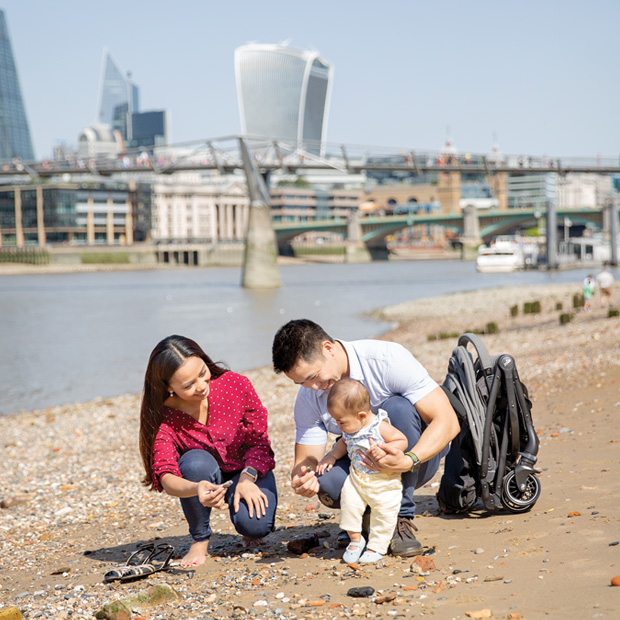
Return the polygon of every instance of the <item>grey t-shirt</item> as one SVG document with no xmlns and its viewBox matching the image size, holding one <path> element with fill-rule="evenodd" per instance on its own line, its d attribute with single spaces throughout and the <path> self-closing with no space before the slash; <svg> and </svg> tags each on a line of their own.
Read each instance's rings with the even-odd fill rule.
<svg viewBox="0 0 620 620">
<path fill-rule="evenodd" d="M 359 380 L 369 391 L 372 412 L 377 413 L 380 406 L 390 397 L 396 395 L 402 396 L 414 404 L 439 386 L 429 375 L 427 371 L 405 347 L 396 343 L 377 340 L 360 340 L 351 342 L 339 341 L 345 349 L 349 361 L 350 377 Z M 300 387 L 295 403 L 294 414 L 296 429 L 296 443 L 304 445 L 324 445 L 327 441 L 329 432 L 340 435 L 341 431 L 327 410 L 328 391 Z"/>
</svg>

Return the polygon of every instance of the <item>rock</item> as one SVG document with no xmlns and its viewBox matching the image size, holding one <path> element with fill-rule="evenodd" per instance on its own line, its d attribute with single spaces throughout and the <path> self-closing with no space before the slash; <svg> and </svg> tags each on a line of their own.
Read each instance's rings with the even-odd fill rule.
<svg viewBox="0 0 620 620">
<path fill-rule="evenodd" d="M 13 496 L 0 500 L 0 508 L 4 509 L 8 509 L 21 504 L 27 503 L 32 497 L 28 494 L 23 493 L 21 494 L 17 494 Z"/>
<path fill-rule="evenodd" d="M 121 601 L 125 606 L 131 610 L 157 606 L 171 601 L 181 599 L 180 595 L 171 587 L 166 585 L 151 585 L 135 594 L 125 598 Z"/>
<path fill-rule="evenodd" d="M 475 611 L 466 611 L 465 613 L 467 617 L 472 618 L 476 620 L 481 620 L 489 618 L 492 618 L 493 614 L 490 609 L 482 609 Z"/>
<path fill-rule="evenodd" d="M 413 562 L 410 569 L 414 572 L 429 572 L 436 569 L 436 566 L 432 558 L 425 556 L 416 556 Z"/>
<path fill-rule="evenodd" d="M 395 600 L 397 596 L 396 592 L 391 594 L 379 597 L 375 600 L 376 605 L 377 604 L 381 604 Z"/>
<path fill-rule="evenodd" d="M 98 620 L 131 620 L 132 614 L 131 610 L 126 607 L 121 601 L 114 601 L 114 602 L 107 604 L 95 613 L 95 618 Z"/>
<path fill-rule="evenodd" d="M 0 609 L 0 620 L 22 620 L 23 617 L 20 611 L 17 607 L 12 606 Z"/>
<path fill-rule="evenodd" d="M 375 591 L 373 587 L 367 586 L 363 587 L 354 587 L 348 590 L 346 595 L 353 597 L 369 597 L 373 595 Z"/>
<path fill-rule="evenodd" d="M 300 555 L 317 546 L 319 546 L 319 537 L 315 534 L 309 535 L 311 536 L 298 537 L 291 540 L 287 543 L 287 547 L 288 551 L 297 555 Z"/>
</svg>

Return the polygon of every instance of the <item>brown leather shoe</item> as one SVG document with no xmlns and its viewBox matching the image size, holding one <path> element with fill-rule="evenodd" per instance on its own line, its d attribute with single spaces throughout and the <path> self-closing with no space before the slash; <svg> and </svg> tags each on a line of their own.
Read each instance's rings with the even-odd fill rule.
<svg viewBox="0 0 620 620">
<path fill-rule="evenodd" d="M 418 555 L 423 552 L 423 548 L 421 544 L 416 538 L 414 532 L 417 531 L 413 518 L 399 517 L 397 523 L 390 547 L 390 553 L 395 556 L 410 557 Z"/>
</svg>

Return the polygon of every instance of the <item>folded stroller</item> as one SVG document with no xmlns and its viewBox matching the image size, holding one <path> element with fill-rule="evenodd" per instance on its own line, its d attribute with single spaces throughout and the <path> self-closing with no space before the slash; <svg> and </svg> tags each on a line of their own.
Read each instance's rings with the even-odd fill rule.
<svg viewBox="0 0 620 620">
<path fill-rule="evenodd" d="M 495 511 L 503 507 L 512 513 L 522 513 L 531 509 L 540 496 L 541 486 L 535 467 L 539 444 L 531 416 L 531 405 L 525 385 L 520 381 L 514 359 L 507 353 L 491 357 L 481 339 L 473 333 L 465 333 L 460 337 L 449 361 L 447 374 L 442 386 L 459 418 L 461 431 L 453 441 L 445 462 L 445 468 L 437 496 L 441 509 L 445 512 L 469 512 L 479 498 L 487 510 Z M 471 344 L 476 354 L 475 360 L 467 347 Z"/>
</svg>

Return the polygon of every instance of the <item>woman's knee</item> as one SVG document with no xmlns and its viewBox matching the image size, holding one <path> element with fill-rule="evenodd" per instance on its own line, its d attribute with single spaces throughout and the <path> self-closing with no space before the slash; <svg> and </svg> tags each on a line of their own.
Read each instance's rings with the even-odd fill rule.
<svg viewBox="0 0 620 620">
<path fill-rule="evenodd" d="M 183 478 L 195 482 L 202 480 L 215 480 L 220 474 L 219 466 L 213 456 L 204 450 L 194 449 L 183 454 L 179 459 L 178 463 L 179 469 Z"/>
</svg>

